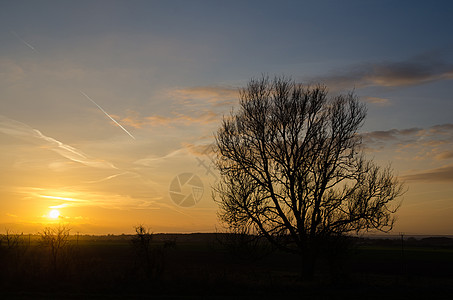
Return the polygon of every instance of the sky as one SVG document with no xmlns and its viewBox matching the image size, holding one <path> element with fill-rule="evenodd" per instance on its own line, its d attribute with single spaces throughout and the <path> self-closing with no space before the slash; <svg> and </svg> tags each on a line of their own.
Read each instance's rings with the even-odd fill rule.
<svg viewBox="0 0 453 300">
<path fill-rule="evenodd" d="M 217 206 L 211 196 L 211 187 L 219 177 L 212 167 L 210 146 L 222 119 L 238 106 L 238 90 L 252 78 L 285 75 L 305 84 L 325 84 L 332 96 L 353 91 L 367 104 L 368 114 L 361 131 L 367 156 L 383 166 L 391 165 L 406 187 L 393 234 L 453 235 L 453 40 L 453 3 L 449 1 L 80 1 L 2 1 L 0 8 L 0 230 L 35 233 L 50 225 L 63 222 L 77 232 L 88 234 L 131 233 L 135 225 L 144 224 L 154 232 L 212 232 L 222 229 L 217 219 Z"/>
</svg>

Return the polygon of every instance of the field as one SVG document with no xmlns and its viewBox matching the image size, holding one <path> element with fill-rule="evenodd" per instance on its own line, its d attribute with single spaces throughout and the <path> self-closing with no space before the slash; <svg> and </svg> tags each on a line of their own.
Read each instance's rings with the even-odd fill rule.
<svg viewBox="0 0 453 300">
<path fill-rule="evenodd" d="M 218 234 L 154 234 L 146 257 L 132 241 L 132 235 L 107 236 L 71 236 L 64 248 L 59 249 L 57 260 L 53 260 L 51 249 L 42 244 L 41 237 L 34 235 L 17 236 L 16 243 L 8 243 L 4 236 L 0 245 L 0 295 L 2 299 L 99 299 L 108 298 L 115 299 L 148 298 L 171 299 L 175 298 L 260 299 L 294 297 L 305 299 L 379 299 L 384 297 L 394 299 L 415 299 L 429 297 L 433 299 L 453 299 L 453 240 L 444 238 L 396 240 L 354 239 L 353 246 L 340 260 L 333 263 L 326 259 L 320 258 L 315 280 L 310 282 L 300 280 L 300 265 L 298 257 L 259 245 L 242 244 Z"/>
</svg>

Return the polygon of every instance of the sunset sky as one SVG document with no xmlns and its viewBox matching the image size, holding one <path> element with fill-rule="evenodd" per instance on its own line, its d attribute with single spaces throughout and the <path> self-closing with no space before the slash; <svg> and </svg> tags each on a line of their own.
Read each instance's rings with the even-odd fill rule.
<svg viewBox="0 0 453 300">
<path fill-rule="evenodd" d="M 362 129 L 367 155 L 383 166 L 391 163 L 396 172 L 406 183 L 407 188 L 393 233 L 453 235 L 453 1 L 237 1 L 0 1 L 0 234 L 6 229 L 18 232 L 36 233 L 49 224 L 65 221 L 74 231 L 87 234 L 132 233 L 134 225 L 144 223 L 155 232 L 213 232 L 218 228 L 216 206 L 211 197 L 210 187 L 218 175 L 211 170 L 208 148 L 224 114 L 228 114 L 238 103 L 238 88 L 244 86 L 252 77 L 286 75 L 306 84 L 325 83 L 332 95 L 353 90 L 368 107 L 368 116 Z M 186 173 L 198 175 L 204 188 L 202 196 L 194 206 L 186 207 L 175 204 L 171 197 L 175 176 Z"/>
</svg>

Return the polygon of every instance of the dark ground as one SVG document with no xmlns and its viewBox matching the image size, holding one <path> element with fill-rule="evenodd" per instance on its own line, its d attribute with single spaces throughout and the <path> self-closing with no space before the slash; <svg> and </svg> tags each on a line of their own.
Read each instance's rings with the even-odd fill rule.
<svg viewBox="0 0 453 300">
<path fill-rule="evenodd" d="M 155 234 L 151 243 L 148 259 L 131 244 L 132 236 L 89 236 L 71 237 L 70 245 L 61 250 L 56 264 L 49 259 L 49 249 L 40 244 L 38 236 L 22 236 L 19 243 L 9 247 L 4 240 L 0 246 L 0 299 L 141 299 L 145 298 L 172 299 L 186 298 L 195 299 L 281 299 L 285 298 L 314 299 L 453 299 L 453 239 L 443 238 L 405 239 L 403 245 L 401 240 L 355 239 L 352 248 L 332 264 L 326 259 L 319 259 L 315 279 L 309 282 L 301 280 L 299 257 L 260 246 L 247 246 L 217 234 L 189 234 L 185 235 Z"/>
</svg>

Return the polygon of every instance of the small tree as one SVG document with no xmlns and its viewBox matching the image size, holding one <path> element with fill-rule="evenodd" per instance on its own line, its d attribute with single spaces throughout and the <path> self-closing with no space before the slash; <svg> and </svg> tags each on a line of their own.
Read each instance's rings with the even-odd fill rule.
<svg viewBox="0 0 453 300">
<path fill-rule="evenodd" d="M 58 270 L 60 270 L 60 266 L 63 261 L 63 257 L 68 254 L 69 242 L 69 237 L 70 228 L 64 225 L 59 224 L 58 226 L 54 227 L 48 227 L 44 228 L 43 232 L 39 233 L 41 237 L 41 242 L 43 246 L 48 248 L 50 256 L 50 262 L 55 275 Z"/>
<path fill-rule="evenodd" d="M 6 228 L 4 236 L 0 236 L 0 259 L 3 271 L 6 276 L 8 272 L 11 276 L 13 273 L 18 272 L 24 264 L 25 255 L 28 249 L 28 244 L 26 244 L 23 233 L 19 234 L 17 233 L 13 233 L 10 229 Z M 2 240 L 4 240 L 5 245 L 4 249 L 2 249 Z"/>
<path fill-rule="evenodd" d="M 139 225 L 134 227 L 136 232 L 136 233 L 132 239 L 132 244 L 136 252 L 136 253 L 140 267 L 145 273 L 147 277 L 155 277 L 159 276 L 162 270 L 163 258 L 163 253 L 161 248 L 151 249 L 151 243 L 153 236 L 153 234 L 150 229 L 147 228 L 142 224 Z"/>
<path fill-rule="evenodd" d="M 134 247 L 139 254 L 141 256 L 145 258 L 145 261 L 148 266 L 150 263 L 149 253 L 150 249 L 150 241 L 151 243 L 153 237 L 153 233 L 147 228 L 143 225 L 141 224 L 134 227 L 136 233 L 132 239 L 132 243 Z"/>
<path fill-rule="evenodd" d="M 404 192 L 402 186 L 393 175 L 390 167 L 382 169 L 364 158 L 361 138 L 358 132 L 366 116 L 366 109 L 353 93 L 337 96 L 329 99 L 326 87 L 322 86 L 307 87 L 283 76 L 272 80 L 265 77 L 257 80 L 253 79 L 240 92 L 240 108 L 225 118 L 216 135 L 217 157 L 216 165 L 222 177 L 215 188 L 214 197 L 220 208 L 218 214 L 221 220 L 233 229 L 243 227 L 259 233 L 280 249 L 299 254 L 303 262 L 301 269 L 306 278 L 312 278 L 321 240 L 332 236 L 372 229 L 390 231 L 395 221 L 393 214 L 398 207 L 394 200 Z"/>
<path fill-rule="evenodd" d="M 23 233 L 21 234 L 13 234 L 11 230 L 7 228 L 5 231 L 6 231 L 4 237 L 3 237 L 6 243 L 7 248 L 10 249 L 14 249 L 18 247 L 20 243 L 21 239 L 22 235 L 23 237 Z"/>
</svg>

